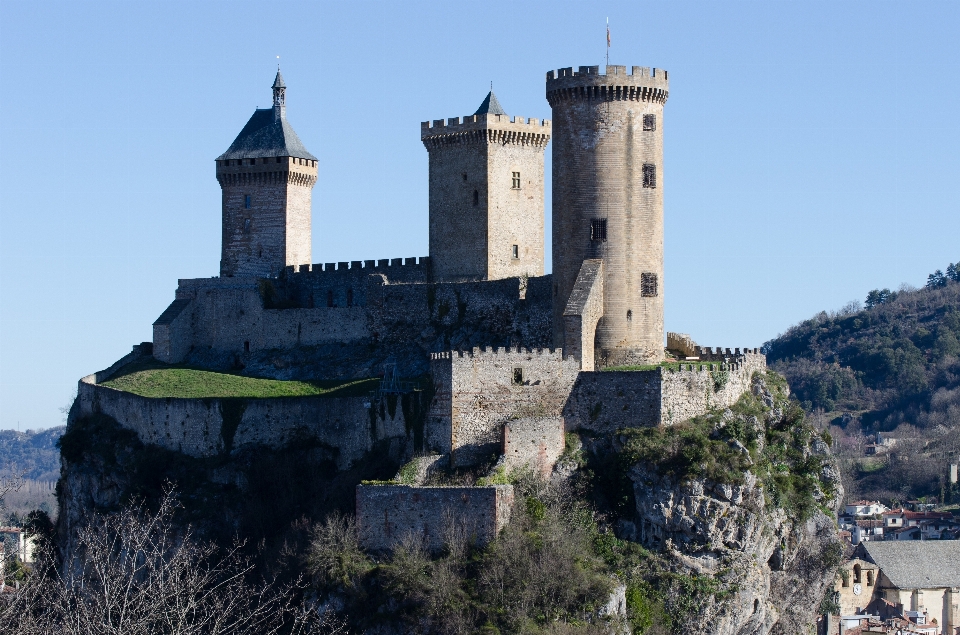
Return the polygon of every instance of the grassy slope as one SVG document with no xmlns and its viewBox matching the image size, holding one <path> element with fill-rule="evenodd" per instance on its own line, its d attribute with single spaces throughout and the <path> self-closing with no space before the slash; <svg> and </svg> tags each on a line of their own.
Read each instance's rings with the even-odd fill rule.
<svg viewBox="0 0 960 635">
<path fill-rule="evenodd" d="M 355 396 L 364 394 L 376 388 L 378 379 L 367 379 L 336 381 L 287 381 L 250 377 L 177 366 L 169 366 L 154 362 L 147 362 L 126 367 L 125 372 L 102 384 L 108 387 L 133 393 L 146 397 L 159 398 L 171 397 L 178 398 L 259 398 L 325 396 Z"/>
</svg>

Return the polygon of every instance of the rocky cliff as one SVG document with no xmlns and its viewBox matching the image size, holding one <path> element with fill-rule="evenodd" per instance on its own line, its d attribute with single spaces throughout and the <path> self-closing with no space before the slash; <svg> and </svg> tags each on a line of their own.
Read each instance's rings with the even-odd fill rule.
<svg viewBox="0 0 960 635">
<path fill-rule="evenodd" d="M 796 404 L 788 401 L 786 385 L 779 376 L 755 374 L 751 393 L 731 409 L 694 420 L 687 430 L 670 435 L 658 430 L 621 438 L 621 453 L 630 460 L 629 475 L 635 501 L 635 516 L 620 525 L 620 533 L 664 554 L 672 572 L 690 575 L 709 582 L 696 589 L 674 587 L 666 595 L 667 609 L 680 618 L 676 631 L 730 635 L 814 633 L 819 604 L 834 576 L 841 552 L 834 515 L 843 495 L 839 472 L 830 458 L 828 444 L 804 422 Z M 695 444 L 703 445 L 706 451 L 698 454 Z M 690 610 L 675 610 L 680 604 Z"/>
</svg>

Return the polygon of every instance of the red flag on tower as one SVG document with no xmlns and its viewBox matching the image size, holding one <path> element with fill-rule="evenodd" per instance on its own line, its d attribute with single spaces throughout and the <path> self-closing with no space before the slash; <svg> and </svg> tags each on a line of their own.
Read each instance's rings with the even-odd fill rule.
<svg viewBox="0 0 960 635">
<path fill-rule="evenodd" d="M 609 49 L 611 42 L 610 32 L 609 25 L 609 18 L 607 18 L 607 28 L 606 32 L 607 38 L 607 46 Z"/>
</svg>

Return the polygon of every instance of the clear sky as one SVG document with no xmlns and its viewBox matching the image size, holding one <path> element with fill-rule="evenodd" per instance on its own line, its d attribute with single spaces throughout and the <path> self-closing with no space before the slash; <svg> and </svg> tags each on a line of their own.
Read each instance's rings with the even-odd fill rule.
<svg viewBox="0 0 960 635">
<path fill-rule="evenodd" d="M 385 2 L 171 1 L 73 2 L 1 0 L 0 5 L 0 429 L 59 426 L 79 377 L 105 367 L 152 335 L 151 324 L 173 298 L 177 279 L 217 275 L 220 251 L 220 196 L 213 159 L 228 147 L 256 107 L 268 107 L 278 54 L 286 81 L 288 117 L 305 145 L 321 162 L 313 203 L 313 261 L 326 262 L 427 255 L 427 154 L 419 140 L 420 121 L 471 114 L 491 84 L 509 115 L 550 118 L 544 95 L 545 71 L 561 67 L 604 64 L 606 18 L 611 19 L 611 64 L 663 67 L 670 72 L 670 96 L 664 114 L 665 276 L 666 326 L 709 346 L 756 346 L 822 309 L 836 309 L 876 288 L 923 284 L 928 273 L 960 258 L 960 2 L 801 1 Z M 547 241 L 551 211 L 547 182 Z"/>
</svg>

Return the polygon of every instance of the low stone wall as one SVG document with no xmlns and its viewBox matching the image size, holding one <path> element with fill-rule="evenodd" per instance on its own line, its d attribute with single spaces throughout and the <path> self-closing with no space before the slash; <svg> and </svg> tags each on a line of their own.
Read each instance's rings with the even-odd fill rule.
<svg viewBox="0 0 960 635">
<path fill-rule="evenodd" d="M 753 372 L 766 370 L 765 355 L 752 353 L 741 356 L 738 361 L 722 365 L 718 363 L 699 363 L 683 364 L 679 371 L 661 371 L 661 425 L 670 425 L 684 421 L 704 413 L 710 408 L 731 406 L 749 389 Z"/>
<path fill-rule="evenodd" d="M 504 526 L 509 523 L 514 497 L 513 487 L 509 485 L 478 487 L 420 487 L 401 485 L 358 485 L 356 492 L 356 515 L 359 539 L 364 548 L 374 550 L 388 550 L 408 539 L 422 539 L 424 546 L 432 551 L 441 551 L 451 534 L 458 534 L 481 546 L 493 540 Z"/>
<path fill-rule="evenodd" d="M 302 439 L 316 440 L 335 451 L 338 468 L 347 469 L 382 439 L 398 439 L 412 454 L 416 426 L 406 423 L 404 410 L 417 411 L 403 406 L 402 399 L 417 399 L 417 395 L 406 395 L 371 403 L 370 397 L 340 397 L 238 398 L 149 398 L 99 385 L 92 375 L 81 379 L 78 388 L 78 417 L 100 413 L 110 416 L 122 426 L 136 433 L 141 441 L 195 457 L 208 457 L 252 445 L 279 448 Z"/>
</svg>

